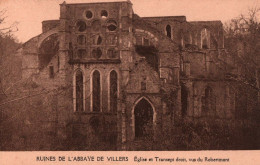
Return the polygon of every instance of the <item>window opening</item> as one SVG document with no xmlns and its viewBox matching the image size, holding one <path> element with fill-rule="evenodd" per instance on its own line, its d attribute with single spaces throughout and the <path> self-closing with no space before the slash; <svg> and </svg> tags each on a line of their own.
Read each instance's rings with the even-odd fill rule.
<svg viewBox="0 0 260 165">
<path fill-rule="evenodd" d="M 76 73 L 76 111 L 83 111 L 83 76 L 82 72 L 78 70 Z"/>
<path fill-rule="evenodd" d="M 202 28 L 201 35 L 201 45 L 202 49 L 209 49 L 210 47 L 210 35 L 209 31 L 205 28 L 203 30 Z"/>
<path fill-rule="evenodd" d="M 77 30 L 80 32 L 82 32 L 86 30 L 86 23 L 83 21 L 78 21 L 77 24 Z"/>
<path fill-rule="evenodd" d="M 168 25 L 166 27 L 166 33 L 167 37 L 171 38 L 172 33 L 171 35 L 172 31 L 171 33 L 171 27 L 172 26 Z"/>
<path fill-rule="evenodd" d="M 107 18 L 108 16 L 108 12 L 106 10 L 102 10 L 101 13 L 101 18 Z"/>
<path fill-rule="evenodd" d="M 135 138 L 152 138 L 153 136 L 153 109 L 151 105 L 146 99 L 141 99 L 135 107 L 134 111 L 135 119 L 134 117 L 135 134 Z"/>
<path fill-rule="evenodd" d="M 50 78 L 54 78 L 54 67 L 53 66 L 49 66 L 49 76 Z"/>
<path fill-rule="evenodd" d="M 146 78 L 143 78 L 142 82 L 141 80 L 141 90 L 144 91 L 146 90 Z"/>
<path fill-rule="evenodd" d="M 102 55 L 102 50 L 99 48 L 95 48 L 97 49 L 93 49 L 92 52 L 92 57 L 97 59 L 101 57 Z"/>
<path fill-rule="evenodd" d="M 92 78 L 92 82 L 93 80 L 92 85 L 93 83 L 92 90 L 93 93 L 91 94 L 93 95 L 92 99 L 93 111 L 96 112 L 100 112 L 100 100 L 101 102 L 100 95 L 101 88 L 100 83 L 100 74 L 97 70 L 95 71 L 94 72 Z"/>
<path fill-rule="evenodd" d="M 51 60 L 55 55 L 58 55 L 59 47 L 59 39 L 57 34 L 53 34 L 45 39 L 44 40 L 41 44 L 39 50 L 38 59 L 39 57 L 39 69 L 44 69 L 42 68 L 47 67 Z"/>
<path fill-rule="evenodd" d="M 117 112 L 117 100 L 118 94 L 117 94 L 118 92 L 117 90 L 118 86 L 117 81 L 118 77 L 117 79 L 117 75 L 116 71 L 112 71 L 110 74 L 110 111 L 113 112 Z"/>
<path fill-rule="evenodd" d="M 116 21 L 112 20 L 109 20 L 107 23 L 107 29 L 110 31 L 115 31 L 117 29 L 117 25 Z"/>
<path fill-rule="evenodd" d="M 93 13 L 90 11 L 86 11 L 86 16 L 89 20 L 90 19 L 93 17 Z"/>
<path fill-rule="evenodd" d="M 97 45 L 100 45 L 102 43 L 102 39 L 99 35 L 97 41 Z"/>
</svg>

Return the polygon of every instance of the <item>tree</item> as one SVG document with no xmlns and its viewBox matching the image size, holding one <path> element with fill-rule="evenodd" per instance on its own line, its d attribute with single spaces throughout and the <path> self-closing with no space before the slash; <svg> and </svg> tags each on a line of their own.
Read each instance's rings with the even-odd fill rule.
<svg viewBox="0 0 260 165">
<path fill-rule="evenodd" d="M 11 25 L 7 25 L 5 21 L 7 17 L 6 14 L 6 10 L 1 10 L 0 13 L 0 104 L 4 102 L 8 97 L 7 89 L 9 90 L 11 86 L 10 84 L 11 84 L 15 83 L 16 79 L 14 75 L 19 69 L 17 63 L 19 63 L 18 59 L 14 57 L 15 52 L 20 45 L 21 45 L 13 35 L 14 32 L 18 30 L 16 26 L 17 22 Z M 8 112 L 7 114 L 3 107 L 0 107 L 0 126 L 1 124 L 0 133 L 0 144 L 1 142 L 0 148 L 5 145 L 5 141 L 2 139 L 10 137 L 12 125 L 7 126 L 9 127 L 4 128 L 3 126 L 5 119 L 11 117 L 12 115 Z"/>
<path fill-rule="evenodd" d="M 10 25 L 6 25 L 6 22 L 5 21 L 7 17 L 6 14 L 7 10 L 3 9 L 4 10 L 0 10 L 0 33 L 1 35 L 5 35 L 9 34 L 9 35 L 13 32 L 18 31 L 18 30 L 17 26 L 18 22 L 14 22 L 14 23 Z"/>
<path fill-rule="evenodd" d="M 1 90 L 0 94 L 4 95 L 3 82 L 3 78 L 6 74 L 5 73 L 9 74 L 9 72 L 7 72 L 6 67 L 4 64 L 4 60 L 5 62 L 9 56 L 15 52 L 17 48 L 21 45 L 13 35 L 14 32 L 18 31 L 17 24 L 17 22 L 14 23 L 10 25 L 7 25 L 5 21 L 6 21 L 7 16 L 6 15 L 7 10 L 3 9 L 4 10 L 0 10 L 0 92 Z M 1 97 L 0 95 L 0 99 L 1 101 Z"/>
<path fill-rule="evenodd" d="M 253 7 L 248 10 L 247 14 L 242 14 L 238 17 L 225 24 L 225 41 L 226 47 L 233 58 L 235 66 L 238 70 L 236 80 L 242 83 L 250 86 L 255 89 L 258 93 L 258 108 L 260 104 L 260 87 L 259 83 L 260 77 L 260 7 Z"/>
</svg>

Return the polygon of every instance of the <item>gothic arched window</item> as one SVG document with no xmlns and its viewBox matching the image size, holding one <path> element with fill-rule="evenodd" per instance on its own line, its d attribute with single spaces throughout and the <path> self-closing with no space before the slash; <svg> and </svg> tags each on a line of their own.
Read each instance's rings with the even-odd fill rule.
<svg viewBox="0 0 260 165">
<path fill-rule="evenodd" d="M 102 40 L 103 40 L 101 36 L 100 35 L 96 35 L 92 37 L 92 44 L 95 45 L 101 45 L 102 44 Z"/>
<path fill-rule="evenodd" d="M 76 93 L 76 111 L 82 111 L 84 110 L 83 105 L 83 92 L 84 94 L 83 89 L 83 74 L 79 69 L 76 73 L 75 78 L 76 84 L 75 82 L 76 86 L 76 89 L 75 87 Z"/>
<path fill-rule="evenodd" d="M 110 111 L 113 112 L 117 112 L 117 106 L 118 90 L 118 83 L 117 81 L 118 79 L 116 71 L 114 71 L 114 70 L 110 72 L 110 85 L 109 83 L 110 87 Z"/>
<path fill-rule="evenodd" d="M 86 23 L 83 21 L 78 21 L 76 25 L 77 26 L 77 30 L 80 32 L 84 32 L 86 29 Z"/>
<path fill-rule="evenodd" d="M 97 70 L 93 72 L 92 79 L 92 111 L 99 112 L 101 111 L 101 106 L 100 108 L 101 104 L 100 105 L 101 97 L 100 99 L 101 95 L 100 94 L 101 90 L 101 86 L 100 75 L 99 70 L 98 72 Z"/>
<path fill-rule="evenodd" d="M 210 47 L 210 33 L 208 29 L 204 28 L 201 30 L 201 48 L 204 49 L 209 49 Z"/>
<path fill-rule="evenodd" d="M 166 33 L 167 37 L 171 38 L 172 34 L 171 26 L 169 25 L 167 25 L 166 28 Z"/>
</svg>

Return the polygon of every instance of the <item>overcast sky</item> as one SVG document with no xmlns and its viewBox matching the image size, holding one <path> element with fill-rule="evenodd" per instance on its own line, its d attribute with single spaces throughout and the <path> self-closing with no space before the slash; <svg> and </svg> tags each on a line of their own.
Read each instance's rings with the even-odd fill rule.
<svg viewBox="0 0 260 165">
<path fill-rule="evenodd" d="M 221 20 L 223 23 L 237 16 L 242 13 L 245 13 L 248 9 L 253 6 L 260 6 L 260 0 L 132 0 L 134 12 L 141 16 L 170 16 L 185 15 L 188 21 L 209 20 Z M 6 16 L 8 16 L 6 19 L 6 25 L 10 24 L 14 22 L 19 22 L 18 27 L 19 31 L 13 34 L 19 39 L 17 40 L 24 42 L 33 37 L 41 33 L 41 23 L 43 20 L 58 19 L 59 17 L 59 5 L 65 0 L 0 0 L 0 9 L 6 9 L 7 11 Z M 67 4 L 68 3 L 106 2 L 111 1 L 126 1 L 124 0 L 66 0 Z"/>
</svg>

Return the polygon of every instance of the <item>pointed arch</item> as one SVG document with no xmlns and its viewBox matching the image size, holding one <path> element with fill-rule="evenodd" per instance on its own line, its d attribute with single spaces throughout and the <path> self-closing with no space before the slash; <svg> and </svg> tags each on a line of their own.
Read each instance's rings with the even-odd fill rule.
<svg viewBox="0 0 260 165">
<path fill-rule="evenodd" d="M 204 49 L 210 49 L 210 32 L 207 28 L 203 28 L 201 31 L 201 48 Z"/>
<path fill-rule="evenodd" d="M 102 91 L 101 88 L 101 75 L 99 71 L 98 70 L 94 70 L 91 75 L 91 111 L 96 112 L 101 112 L 101 104 L 102 106 L 101 101 L 102 101 L 101 96 L 102 98 L 101 91 Z"/>
<path fill-rule="evenodd" d="M 168 24 L 166 27 L 166 32 L 167 38 L 168 36 L 171 40 L 172 36 L 172 30 L 170 25 Z"/>
<path fill-rule="evenodd" d="M 74 83 L 73 81 L 74 87 L 73 93 L 74 97 L 74 111 L 78 112 L 83 111 L 85 110 L 84 101 L 85 100 L 84 97 L 85 92 L 84 87 L 84 75 L 82 70 L 81 69 L 77 69 L 76 71 L 75 69 L 74 76 Z"/>
<path fill-rule="evenodd" d="M 59 37 L 57 33 L 54 33 L 50 35 L 42 40 L 41 43 L 38 48 L 38 57 L 39 61 L 38 65 L 40 70 L 41 70 L 47 66 L 55 55 L 58 55 L 59 47 Z"/>
<path fill-rule="evenodd" d="M 143 102 L 149 103 L 146 105 L 150 105 L 150 106 L 152 109 L 152 118 L 153 130 L 155 129 L 156 121 L 156 117 L 157 115 L 156 110 L 153 104 L 147 97 L 143 96 L 141 97 L 135 101 L 134 105 L 132 109 L 132 122 L 131 126 L 132 125 L 133 136 L 135 139 L 136 135 L 136 129 L 135 112 L 136 108 L 140 102 L 145 101 Z"/>
<path fill-rule="evenodd" d="M 59 33 L 59 29 L 57 28 L 53 28 L 55 29 L 52 29 L 46 32 L 41 34 L 40 36 L 39 34 L 39 39 L 37 45 L 38 50 L 42 44 L 42 42 L 48 38 L 49 37 L 56 34 L 57 36 Z"/>
<path fill-rule="evenodd" d="M 110 112 L 115 113 L 117 112 L 117 107 L 118 91 L 118 75 L 116 71 L 114 70 L 113 70 L 109 73 L 108 88 L 108 108 Z"/>
</svg>

